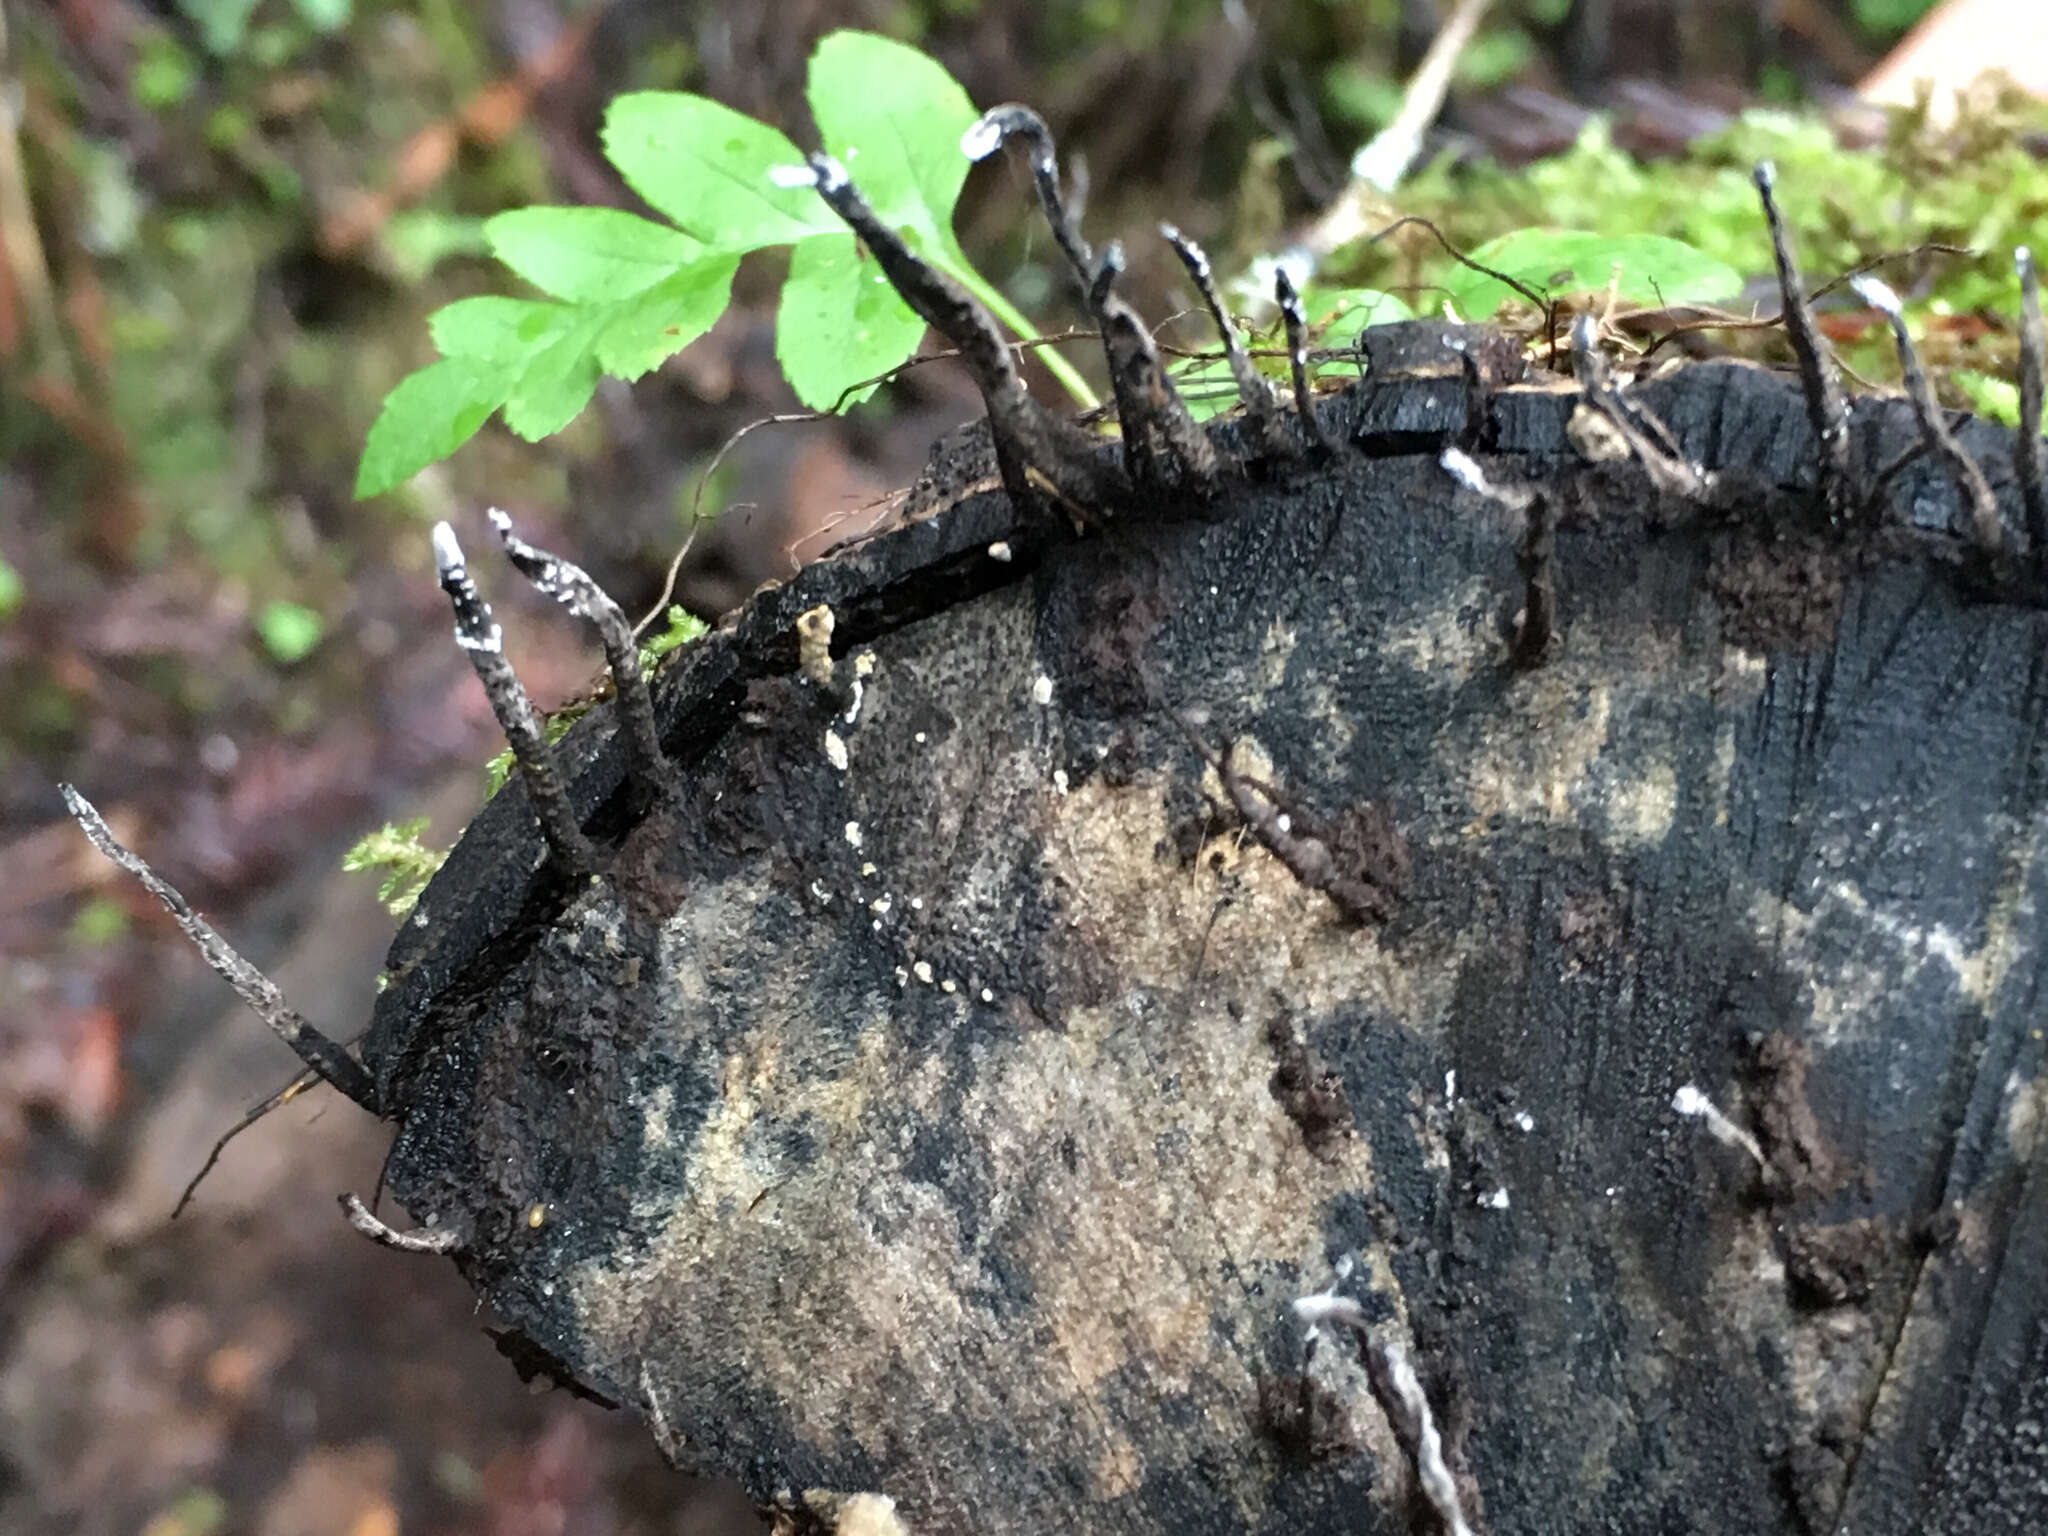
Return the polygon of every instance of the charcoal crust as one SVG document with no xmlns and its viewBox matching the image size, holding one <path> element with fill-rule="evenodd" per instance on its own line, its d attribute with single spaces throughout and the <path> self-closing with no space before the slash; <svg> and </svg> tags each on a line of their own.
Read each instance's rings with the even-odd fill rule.
<svg viewBox="0 0 2048 1536">
<path fill-rule="evenodd" d="M 595 710 L 565 740 L 565 779 L 606 870 L 573 886 L 552 871 L 516 783 L 474 821 L 397 940 L 364 1054 L 396 1125 L 388 1188 L 414 1217 L 466 1235 L 459 1263 L 485 1303 L 563 1378 L 641 1413 L 677 1465 L 732 1473 L 764 1503 L 819 1488 L 889 1493 L 913 1531 L 1402 1532 L 1415 1529 L 1403 1454 L 1357 1372 L 1322 1354 L 1306 1389 L 1293 1298 L 1337 1286 L 1411 1351 L 1490 1528 L 1538 1533 L 1682 1528 L 2023 1530 L 2048 1515 L 2048 1446 L 2039 1415 L 2048 1134 L 2038 1015 L 2048 603 L 2029 564 L 1972 555 L 1935 467 L 1907 466 L 1872 520 L 1837 530 L 1815 520 L 1813 441 L 1796 384 L 1749 367 L 1699 365 L 1638 392 L 1717 483 L 1711 502 L 1675 502 L 1633 466 L 1581 462 L 1565 433 L 1574 396 L 1538 384 L 1496 390 L 1472 422 L 1460 378 L 1372 378 L 1322 403 L 1339 457 L 1276 461 L 1219 425 L 1220 489 L 1198 508 L 1147 507 L 1086 534 L 985 484 L 986 441 L 953 440 L 903 525 L 764 591 L 657 679 L 656 710 L 676 782 L 645 816 L 630 813 L 610 712 Z M 1234 822 L 1206 746 L 1333 825 L 1370 808 L 1406 852 L 1398 900 L 1360 924 Z M 1520 530 L 1438 469 L 1438 451 L 1483 441 L 1488 474 L 1555 493 L 1558 636 L 1538 667 L 1512 665 Z M 796 615 L 832 605 L 838 654 L 868 657 L 857 713 L 797 671 Z M 1689 1082 L 1803 1173 L 1768 1175 L 1670 1105 Z M 2009 436 L 1975 423 L 1960 434 L 2018 529 Z M 1903 403 L 1855 402 L 1864 463 L 1913 434 Z M 1919 1232 L 1943 1212 L 1954 1240 L 1863 1244 L 1851 1275 L 1815 1232 Z M 1289 1400 L 1332 1426 L 1309 1455 L 1274 1423 Z M 1300 1056 L 1276 1092 L 1275 1040 Z M 1774 583 L 1773 549 L 1807 563 Z"/>
</svg>

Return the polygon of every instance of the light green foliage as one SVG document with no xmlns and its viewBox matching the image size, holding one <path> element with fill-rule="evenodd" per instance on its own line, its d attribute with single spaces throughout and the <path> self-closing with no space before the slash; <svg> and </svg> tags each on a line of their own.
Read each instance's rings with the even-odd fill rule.
<svg viewBox="0 0 2048 1536">
<path fill-rule="evenodd" d="M 2016 297 L 2009 251 L 2048 215 L 2048 168 L 2024 151 L 2015 120 L 1948 149 L 1904 126 L 1891 145 L 1878 152 L 1842 149 L 1825 122 L 1754 110 L 1720 133 L 1695 143 L 1682 160 L 1641 163 L 1614 146 L 1604 120 L 1594 119 L 1569 153 L 1515 171 L 1489 164 L 1427 167 L 1401 189 L 1403 209 L 1433 219 L 1454 243 L 1468 250 L 1508 229 L 1534 225 L 1628 238 L 1650 232 L 1670 237 L 1741 273 L 1769 274 L 1772 254 L 1749 174 L 1760 159 L 1776 162 L 1779 198 L 1806 270 L 1816 282 L 1911 239 L 1974 246 L 1980 255 L 1943 263 L 1937 290 L 1959 309 Z M 1391 287 L 1416 278 L 1455 285 L 1452 259 L 1418 243 L 1411 252 L 1361 246 L 1349 259 L 1361 272 Z"/>
<path fill-rule="evenodd" d="M 1948 377 L 1977 415 L 2016 429 L 2019 422 L 2019 393 L 2017 385 L 2010 380 L 1996 377 L 1974 370 L 1964 369 L 1955 371 Z"/>
<path fill-rule="evenodd" d="M 424 816 L 396 824 L 388 824 L 360 839 L 343 857 L 342 868 L 350 872 L 372 872 L 382 875 L 377 895 L 395 919 L 408 915 L 422 891 L 445 860 L 447 852 L 426 847 L 421 841 L 429 820 Z"/>
<path fill-rule="evenodd" d="M 1935 4 L 1937 0 L 1852 0 L 1851 12 L 1858 24 L 1873 33 L 1890 34 L 1902 32 L 1914 24 Z"/>
<path fill-rule="evenodd" d="M 73 942 L 85 948 L 103 948 L 124 936 L 130 927 L 127 912 L 119 903 L 103 896 L 94 896 L 81 906 L 70 923 L 68 933 Z"/>
<path fill-rule="evenodd" d="M 669 653 L 704 634 L 708 627 L 703 621 L 680 606 L 671 604 L 665 611 L 663 629 L 646 638 L 640 645 L 639 653 L 642 667 L 651 670 Z"/>
<path fill-rule="evenodd" d="M 17 570 L 0 556 L 0 621 L 9 618 L 19 609 L 25 597 L 25 585 Z"/>
<path fill-rule="evenodd" d="M 1619 297 L 1649 304 L 1711 302 L 1732 299 L 1742 288 L 1743 276 L 1732 267 L 1677 240 L 1654 234 L 1607 235 L 1585 231 L 1532 228 L 1508 232 L 1467 253 L 1474 262 L 1496 269 L 1540 292 L 1615 291 Z M 1446 297 L 1466 319 L 1485 319 L 1503 302 L 1521 300 L 1509 284 L 1462 265 L 1445 279 Z"/>
<path fill-rule="evenodd" d="M 276 600 L 266 604 L 255 614 L 254 625 L 266 650 L 274 660 L 284 665 L 290 665 L 308 656 L 319 643 L 324 632 L 324 621 L 318 612 L 295 602 Z"/>
<path fill-rule="evenodd" d="M 804 158 L 781 132 L 699 95 L 644 90 L 615 99 L 605 119 L 604 151 L 627 182 L 668 224 L 610 209 L 528 208 L 497 215 L 483 226 L 493 254 L 548 299 L 473 298 L 443 308 L 429 322 L 441 359 L 400 381 L 372 427 L 358 471 L 357 495 L 376 495 L 457 449 L 499 408 L 511 430 L 532 441 L 559 430 L 583 410 L 601 374 L 636 379 L 707 330 L 725 309 L 739 258 L 762 247 L 794 246 L 778 319 L 777 355 L 799 398 L 814 409 L 832 409 L 864 399 L 876 386 L 856 387 L 909 357 L 925 330 L 838 218 L 809 187 L 779 185 L 771 174 Z M 935 61 L 906 46 L 862 32 L 837 32 L 823 39 L 810 62 L 807 98 L 826 151 L 843 161 L 882 219 L 1022 334 L 1025 320 L 969 265 L 951 229 L 953 209 L 968 169 L 958 141 L 976 115 L 963 89 Z M 1082 399 L 1093 399 L 1064 362 L 1048 359 Z"/>
</svg>

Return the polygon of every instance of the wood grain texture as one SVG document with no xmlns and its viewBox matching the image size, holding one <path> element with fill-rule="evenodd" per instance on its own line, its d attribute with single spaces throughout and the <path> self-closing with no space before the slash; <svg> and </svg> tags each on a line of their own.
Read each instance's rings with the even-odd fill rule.
<svg viewBox="0 0 2048 1536">
<path fill-rule="evenodd" d="M 1512 1532 L 2035 1530 L 2048 1515 L 2048 1095 L 2039 1007 L 2048 611 L 2030 565 L 1976 560 L 1949 530 L 1954 497 L 1925 464 L 1895 477 L 1882 526 L 1836 531 L 1811 522 L 1812 439 L 1795 386 L 1746 367 L 1694 366 L 1639 391 L 1720 485 L 1709 507 L 1657 494 L 1633 465 L 1583 462 L 1566 436 L 1571 392 L 1506 388 L 1471 423 L 1457 378 L 1392 378 L 1324 402 L 1341 458 L 1243 465 L 1209 506 L 1153 509 L 1084 538 L 985 491 L 926 516 L 992 465 L 975 433 L 945 444 L 897 530 L 763 593 L 658 681 L 657 710 L 678 781 L 650 815 L 627 816 L 607 711 L 567 738 L 572 795 L 609 865 L 572 889 L 550 871 L 516 783 L 475 821 L 395 946 L 366 1055 L 398 1122 L 388 1186 L 415 1218 L 464 1233 L 463 1270 L 535 1364 L 641 1412 L 677 1464 L 731 1471 L 764 1502 L 819 1488 L 886 1492 L 915 1532 L 1427 1531 L 1405 1460 L 1352 1358 L 1325 1345 L 1306 1382 L 1294 1298 L 1336 1286 L 1414 1356 L 1477 1525 Z M 1520 532 L 1434 462 L 1462 439 L 1496 479 L 1540 481 L 1561 499 L 1555 577 L 1561 638 L 1540 667 L 1510 665 Z M 1354 922 L 1250 834 L 1189 732 L 1392 896 L 1384 922 Z M 797 671 L 796 616 L 830 602 L 842 670 L 870 656 L 857 711 Z M 1689 1082 L 1757 1139 L 1763 1167 L 1671 1107 Z M 2008 435 L 1973 423 L 1962 434 L 2017 528 Z M 1912 436 L 1902 403 L 1858 401 L 1866 463 Z"/>
</svg>

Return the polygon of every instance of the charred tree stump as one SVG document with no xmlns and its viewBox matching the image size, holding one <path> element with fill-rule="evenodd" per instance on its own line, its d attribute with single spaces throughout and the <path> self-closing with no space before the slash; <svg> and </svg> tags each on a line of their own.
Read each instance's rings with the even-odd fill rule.
<svg viewBox="0 0 2048 1536">
<path fill-rule="evenodd" d="M 1736 364 L 1695 365 L 1625 391 L 1578 326 L 1574 381 L 1506 381 L 1497 337 L 1424 325 L 1375 345 L 1417 359 L 1317 401 L 1295 351 L 1295 430 L 1247 366 L 1247 415 L 1199 435 L 1102 259 L 1066 224 L 1042 124 L 1012 112 L 972 144 L 1020 134 L 1119 378 L 1125 452 L 1041 410 L 971 301 L 911 255 L 822 156 L 806 171 L 982 383 L 992 419 L 943 443 L 892 530 L 763 592 L 643 690 L 616 615 L 577 569 L 507 537 L 519 567 L 605 631 L 622 696 L 546 747 L 451 532 L 436 538 L 461 637 L 520 748 L 521 773 L 477 817 L 402 929 L 358 1065 L 191 918 L 211 957 L 312 1067 L 397 1124 L 386 1184 L 417 1225 L 399 1232 L 353 1200 L 348 1218 L 380 1241 L 452 1258 L 500 1320 L 515 1364 L 640 1413 L 677 1466 L 729 1472 L 799 1525 L 883 1506 L 921 1533 L 1808 1532 L 2037 1530 L 2048 1518 L 2048 1094 L 2039 993 L 2048 889 L 2048 584 L 2037 542 L 2038 454 L 1914 400 L 1843 399 L 1810 333 L 1800 383 Z"/>
<path fill-rule="evenodd" d="M 567 792 L 609 864 L 601 878 L 556 875 L 517 784 L 474 823 L 399 940 L 366 1056 L 400 1119 L 388 1184 L 413 1216 L 460 1237 L 459 1263 L 535 1365 L 642 1412 L 678 1465 L 734 1470 L 764 1502 L 822 1489 L 888 1492 L 913 1531 L 1427 1530 L 1403 1448 L 1341 1328 L 1304 1362 L 1302 1297 L 1344 1296 L 1413 1359 L 1475 1529 L 1981 1530 L 2048 1510 L 2041 1418 L 2048 1359 L 2048 1102 L 2038 1008 L 2048 616 L 2025 566 L 1994 581 L 1946 526 L 1956 502 L 1931 459 L 1895 474 L 1883 516 L 1840 531 L 1812 510 L 1816 454 L 1797 385 L 1750 368 L 1693 366 L 1638 392 L 1688 457 L 1731 489 L 1708 513 L 1627 462 L 1588 462 L 1570 443 L 1573 390 L 1498 390 L 1472 424 L 1457 375 L 1380 380 L 1324 404 L 1324 428 L 1347 449 L 1232 481 L 1197 519 L 1138 521 L 1081 540 L 983 490 L 764 593 L 663 677 L 655 702 L 673 790 L 635 817 L 609 711 L 567 738 Z M 1436 462 L 1462 436 L 1486 440 L 1492 477 L 1541 484 L 1554 502 L 1555 633 L 1539 666 L 1515 664 L 1527 566 L 1522 529 Z M 993 476 L 978 432 L 941 453 L 914 509 Z M 1851 431 L 1872 462 L 1914 437 L 1906 403 L 1857 401 Z M 2017 528 L 2008 436 L 1972 423 L 1961 432 Z M 798 617 L 833 611 L 836 689 L 798 668 Z M 1717 1107 L 1730 1134 L 1673 1106 L 1681 1087 Z"/>
</svg>

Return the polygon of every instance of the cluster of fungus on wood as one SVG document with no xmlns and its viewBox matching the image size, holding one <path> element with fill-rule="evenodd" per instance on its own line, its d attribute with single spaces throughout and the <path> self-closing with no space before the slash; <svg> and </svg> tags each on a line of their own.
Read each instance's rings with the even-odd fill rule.
<svg viewBox="0 0 2048 1536">
<path fill-rule="evenodd" d="M 849 226 L 908 305 L 954 348 L 985 400 L 996 465 L 1021 527 L 1068 524 L 1077 534 L 1150 518 L 1198 516 L 1246 466 L 1225 450 L 1316 467 L 1356 450 L 1324 417 L 1309 373 L 1308 322 L 1289 274 L 1277 272 L 1274 297 L 1285 326 L 1293 419 L 1247 352 L 1218 294 L 1206 253 L 1171 224 L 1161 227 L 1218 329 L 1244 417 L 1228 434 L 1204 430 L 1181 399 L 1150 329 L 1117 290 L 1125 255 L 1114 241 L 1097 251 L 1083 237 L 1044 121 L 1014 104 L 986 113 L 962 142 L 974 159 L 1021 145 L 1041 207 L 1080 299 L 1100 334 L 1117 411 L 1116 446 L 1036 402 L 995 322 L 953 279 L 921 259 L 868 204 L 843 165 L 821 153 L 783 178 L 810 186 Z M 1321 819 L 1267 778 L 1244 773 L 1149 682 L 1140 692 L 1148 708 L 1165 710 L 1216 778 L 1240 822 L 1300 886 L 1321 894 L 1349 925 L 1382 925 L 1392 917 L 1410 876 L 1407 847 L 1390 819 L 1370 805 Z M 1864 280 L 1857 291 L 1891 321 L 1920 442 L 1953 486 L 1974 571 L 1993 584 L 2038 584 L 2048 553 L 2040 437 L 2044 344 L 2035 265 L 2022 249 L 2020 423 L 2012 465 L 2027 520 L 2025 554 L 2010 549 L 1986 474 L 1961 446 L 1936 403 L 1893 294 Z M 510 746 L 548 862 L 571 891 L 603 885 L 612 856 L 577 807 L 538 713 L 505 656 L 502 631 L 473 579 L 454 530 L 444 522 L 433 530 L 434 555 L 456 631 Z M 1306 1331 L 1297 1427 L 1312 1440 L 1329 1411 L 1315 1396 L 1309 1370 L 1319 1339 L 1348 1338 L 1432 1520 L 1456 1536 L 1475 1530 L 1480 1506 L 1469 1476 L 1447 1452 L 1428 1399 L 1402 1346 L 1368 1324 L 1359 1303 L 1330 1293 L 1294 1304 Z M 1465 436 L 1433 451 L 1452 482 L 1506 514 L 1518 531 L 1522 602 L 1507 653 L 1519 673 L 1545 666 L 1566 640 L 1555 554 L 1564 507 L 1552 485 L 1520 482 L 1479 436 L 1489 384 L 1470 347 L 1453 342 L 1466 396 Z M 1833 530 L 1868 529 L 1906 459 L 1875 467 L 1859 463 L 1847 399 L 1817 326 L 1765 165 L 1755 175 L 1817 455 L 1814 501 Z M 663 745 L 652 691 L 624 614 L 580 567 L 526 543 L 495 510 L 490 519 L 515 570 L 598 632 L 612 681 L 629 809 L 640 816 L 675 793 L 683 769 Z M 1733 492 L 1614 373 L 1590 313 L 1569 327 L 1578 412 L 1570 439 L 1585 459 L 1633 462 L 1657 496 L 1712 517 Z M 412 1106 L 358 1054 L 317 1031 L 138 857 L 120 846 L 85 798 L 65 785 L 66 804 L 98 848 L 157 895 L 208 960 L 309 1068 L 370 1113 L 402 1122 Z M 833 703 L 821 750 L 838 774 L 850 772 L 848 733 L 860 723 L 873 654 L 834 655 L 835 612 L 821 603 L 795 619 L 795 670 Z M 1344 1140 L 1352 1111 L 1340 1080 L 1320 1067 L 1289 1025 L 1274 1032 L 1274 1091 L 1319 1157 Z M 393 1248 L 464 1257 L 473 1234 L 433 1222 L 398 1232 L 351 1193 L 341 1201 L 353 1227 Z M 1689 1083 L 1670 1106 L 1764 1166 L 1768 1151 Z M 1825 1293 L 1851 1295 L 1863 1282 L 1850 1256 L 1821 1255 L 1810 1266 Z M 961 986 L 921 957 L 896 972 L 952 994 Z M 1015 532 L 984 545 L 990 563 L 1011 566 Z M 1052 706 L 1055 685 L 1041 672 L 1027 687 L 1036 706 Z M 865 833 L 850 819 L 838 840 L 859 857 Z M 869 903 L 879 933 L 891 898 Z M 538 1230 L 548 1208 L 535 1202 L 525 1224 Z M 822 905 L 833 897 L 815 878 L 809 887 Z M 1504 1210 L 1504 1187 L 1480 1202 Z"/>
</svg>

